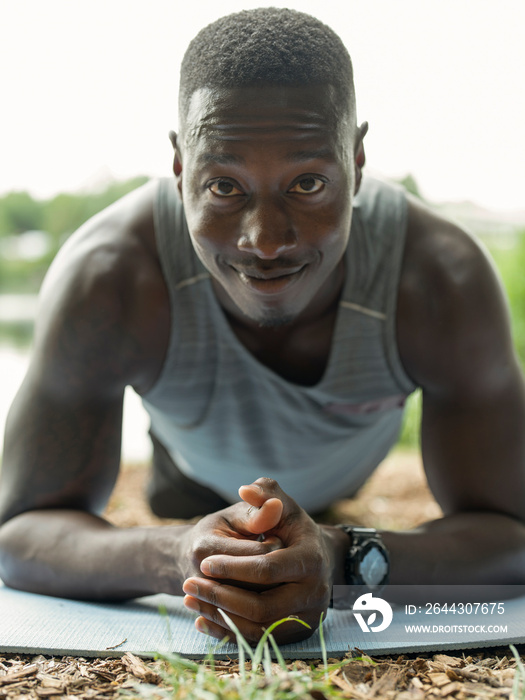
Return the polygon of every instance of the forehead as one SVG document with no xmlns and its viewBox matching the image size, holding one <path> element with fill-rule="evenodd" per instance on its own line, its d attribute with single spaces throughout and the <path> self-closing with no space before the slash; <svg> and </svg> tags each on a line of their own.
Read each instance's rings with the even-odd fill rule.
<svg viewBox="0 0 525 700">
<path fill-rule="evenodd" d="M 331 85 L 321 85 L 296 87 L 271 85 L 225 89 L 202 88 L 194 92 L 189 101 L 182 130 L 183 142 L 192 150 L 200 144 L 208 147 L 231 141 L 241 141 L 252 137 L 262 140 L 277 139 L 297 141 L 325 140 L 348 143 L 354 132 L 355 114 L 349 109 L 342 110 Z"/>
</svg>

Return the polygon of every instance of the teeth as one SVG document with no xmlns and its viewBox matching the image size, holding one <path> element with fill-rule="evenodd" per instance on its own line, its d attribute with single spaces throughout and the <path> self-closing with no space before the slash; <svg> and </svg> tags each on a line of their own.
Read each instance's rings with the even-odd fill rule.
<svg viewBox="0 0 525 700">
<path fill-rule="evenodd" d="M 244 275 L 253 279 L 257 279 L 267 281 L 281 278 L 290 276 L 298 272 L 303 268 L 296 269 L 298 270 L 284 271 L 275 275 L 268 275 L 256 274 L 247 272 L 243 272 Z"/>
</svg>

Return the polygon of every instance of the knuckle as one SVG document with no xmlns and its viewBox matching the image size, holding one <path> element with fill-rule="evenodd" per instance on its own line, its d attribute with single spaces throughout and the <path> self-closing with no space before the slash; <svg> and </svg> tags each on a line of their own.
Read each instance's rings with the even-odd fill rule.
<svg viewBox="0 0 525 700">
<path fill-rule="evenodd" d="M 307 610 L 314 611 L 315 615 L 316 623 L 318 625 L 320 612 L 326 609 L 330 600 L 331 594 L 331 586 L 325 581 L 319 581 L 318 585 L 308 591 L 305 602 L 305 609 Z"/>
<path fill-rule="evenodd" d="M 257 543 L 260 548 L 260 553 L 266 555 L 272 552 L 277 551 L 284 548 L 284 544 L 280 538 L 275 537 L 271 539 L 268 539 L 261 543 Z"/>
<path fill-rule="evenodd" d="M 257 578 L 257 582 L 264 584 L 274 583 L 276 575 L 278 572 L 276 564 L 268 557 L 262 556 L 257 558 L 254 564 L 255 571 Z"/>
<path fill-rule="evenodd" d="M 256 626 L 252 626 L 246 630 L 245 634 L 245 638 L 249 643 L 253 645 L 257 644 L 260 640 L 265 630 L 261 627 Z"/>
<path fill-rule="evenodd" d="M 198 568 L 203 559 L 210 553 L 210 547 L 205 537 L 199 537 L 193 542 L 190 555 L 193 565 Z"/>
<path fill-rule="evenodd" d="M 320 582 L 320 595 L 322 599 L 329 598 L 330 598 L 331 594 L 331 586 L 326 580 Z"/>
<path fill-rule="evenodd" d="M 308 551 L 307 555 L 303 556 L 297 556 L 295 559 L 294 568 L 298 581 L 309 582 L 315 581 L 316 582 L 324 580 L 325 576 L 325 568 L 324 559 L 317 550 L 313 549 Z"/>
<path fill-rule="evenodd" d="M 331 597 L 332 592 L 331 587 L 327 581 L 320 581 L 316 593 L 316 597 L 315 606 L 318 608 L 326 608 Z"/>
<path fill-rule="evenodd" d="M 217 583 L 215 583 L 208 588 L 206 592 L 206 599 L 208 603 L 216 608 L 220 607 L 220 600 L 219 602 L 221 585 Z M 224 624 L 224 620 L 218 611 L 216 609 L 215 614 L 217 618 L 217 622 Z"/>
<path fill-rule="evenodd" d="M 298 522 L 298 517 L 299 515 L 297 511 L 293 510 L 288 510 L 282 518 L 282 523 L 284 527 L 289 528 L 295 527 Z"/>
<path fill-rule="evenodd" d="M 256 623 L 263 624 L 271 620 L 275 613 L 272 606 L 261 596 L 257 596 L 252 602 L 249 614 L 249 619 Z"/>
<path fill-rule="evenodd" d="M 322 554 L 319 550 L 315 550 L 313 555 L 311 559 L 311 570 L 313 575 L 317 577 L 322 575 L 324 573 L 324 569 L 325 563 L 324 558 Z"/>
<path fill-rule="evenodd" d="M 279 490 L 279 485 L 277 481 L 271 478 L 266 477 L 262 477 L 258 479 L 254 482 L 264 487 L 265 489 L 273 492 Z"/>
<path fill-rule="evenodd" d="M 207 621 L 219 627 L 225 627 L 226 624 L 225 621 L 219 613 L 218 609 L 208 608 L 203 615 Z"/>
<path fill-rule="evenodd" d="M 317 580 L 321 580 L 324 578 L 325 570 L 325 558 L 322 549 L 318 546 L 311 546 L 308 557 L 304 557 L 302 560 L 304 567 L 304 574 L 310 577 L 313 577 Z"/>
</svg>

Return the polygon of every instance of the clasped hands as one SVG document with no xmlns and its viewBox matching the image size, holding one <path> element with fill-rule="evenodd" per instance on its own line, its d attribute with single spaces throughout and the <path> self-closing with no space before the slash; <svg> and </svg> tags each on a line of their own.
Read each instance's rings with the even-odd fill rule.
<svg viewBox="0 0 525 700">
<path fill-rule="evenodd" d="M 226 612 L 246 640 L 255 644 L 270 624 L 285 617 L 293 615 L 308 623 L 311 629 L 292 621 L 284 623 L 275 629 L 274 636 L 279 643 L 294 642 L 310 636 L 318 626 L 321 613 L 326 610 L 330 599 L 334 565 L 334 555 L 329 536 L 272 479 L 262 478 L 239 489 L 241 502 L 205 517 L 193 527 L 189 540 L 189 556 L 193 573 L 183 583 L 184 605 L 199 614 L 195 624 L 198 630 L 219 639 L 234 636 L 218 610 Z"/>
</svg>

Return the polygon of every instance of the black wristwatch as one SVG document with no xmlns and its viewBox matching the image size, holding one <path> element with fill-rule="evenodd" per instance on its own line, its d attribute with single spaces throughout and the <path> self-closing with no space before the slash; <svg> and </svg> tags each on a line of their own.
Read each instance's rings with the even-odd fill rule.
<svg viewBox="0 0 525 700">
<path fill-rule="evenodd" d="M 389 556 L 380 534 L 373 528 L 367 528 L 344 525 L 337 525 L 350 537 L 350 545 L 345 558 L 345 581 L 347 585 L 363 586 L 372 591 L 378 591 L 388 583 L 389 577 Z"/>
</svg>

